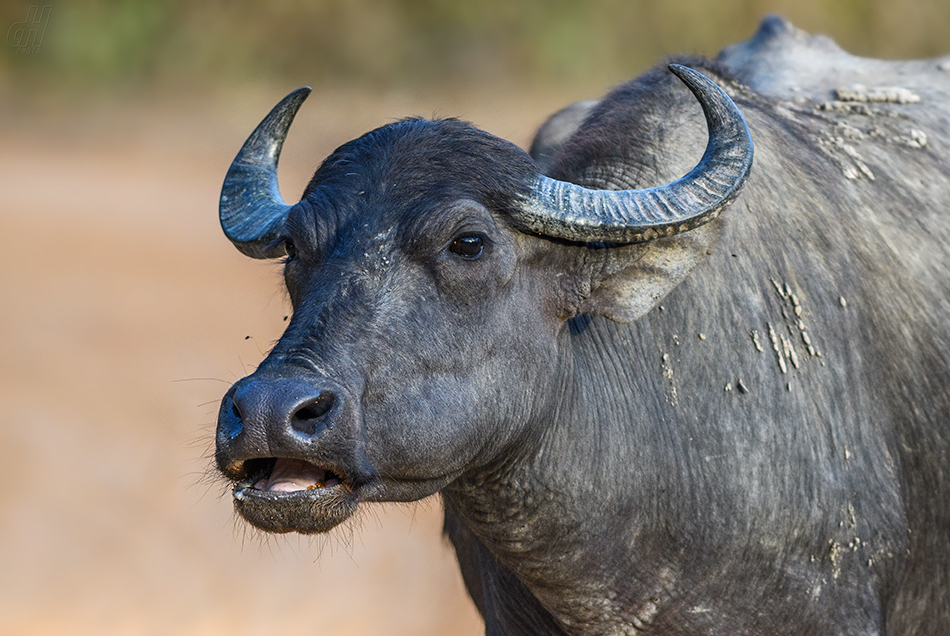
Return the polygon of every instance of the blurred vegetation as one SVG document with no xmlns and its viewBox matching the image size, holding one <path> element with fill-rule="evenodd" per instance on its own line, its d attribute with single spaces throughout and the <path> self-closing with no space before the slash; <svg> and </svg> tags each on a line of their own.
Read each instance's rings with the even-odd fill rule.
<svg viewBox="0 0 950 636">
<path fill-rule="evenodd" d="M 682 52 L 712 55 L 727 44 L 749 38 L 764 15 L 777 12 L 807 31 L 831 35 L 843 48 L 860 55 L 897 58 L 930 57 L 950 52 L 950 0 L 583 0 L 315 0 L 212 0 L 200 3 L 181 0 L 91 0 L 63 2 L 52 0 L 1 0 L 0 23 L 8 37 L 0 59 L 0 84 L 8 88 L 32 84 L 87 90 L 150 86 L 195 87 L 288 78 L 301 82 L 386 86 L 468 84 L 488 80 L 553 84 L 557 82 L 614 82 L 632 75 L 667 54 Z M 23 54 L 10 44 L 11 28 L 25 20 L 30 6 L 53 6 L 42 44 L 37 53 Z"/>
</svg>

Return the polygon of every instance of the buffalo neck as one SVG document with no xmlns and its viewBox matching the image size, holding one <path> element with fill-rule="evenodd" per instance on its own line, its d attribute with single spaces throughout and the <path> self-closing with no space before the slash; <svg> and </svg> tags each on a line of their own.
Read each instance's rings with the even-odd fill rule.
<svg viewBox="0 0 950 636">
<path fill-rule="evenodd" d="M 673 434 L 672 427 L 662 425 L 664 411 L 671 406 L 662 374 L 644 372 L 662 360 L 643 360 L 650 335 L 635 325 L 621 325 L 584 314 L 568 322 L 560 337 L 558 374 L 551 379 L 554 405 L 526 426 L 527 432 L 516 453 L 505 453 L 505 461 L 468 473 L 442 492 L 448 509 L 504 567 L 508 569 L 566 627 L 597 634 L 599 624 L 630 600 L 631 595 L 647 599 L 669 583 L 670 569 L 652 557 L 675 550 L 675 539 L 671 533 L 656 532 L 662 497 L 681 486 L 671 481 L 674 471 L 660 470 L 647 451 L 653 445 L 650 436 Z M 615 564 L 630 561 L 632 552 L 645 567 L 642 572 L 620 571 Z M 653 412 L 653 420 L 635 421 L 623 414 Z"/>
</svg>

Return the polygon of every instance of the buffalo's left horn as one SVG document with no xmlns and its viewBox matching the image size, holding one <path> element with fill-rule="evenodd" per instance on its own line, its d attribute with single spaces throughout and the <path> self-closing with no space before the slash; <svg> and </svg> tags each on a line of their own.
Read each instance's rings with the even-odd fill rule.
<svg viewBox="0 0 950 636">
<path fill-rule="evenodd" d="M 749 173 L 753 160 L 753 143 L 744 118 L 728 95 L 714 83 L 694 70 L 674 64 L 669 67 L 692 91 L 703 108 L 709 132 L 707 147 L 699 164 L 685 176 L 668 184 L 654 188 L 622 191 L 589 190 L 574 184 L 540 176 L 535 184 L 533 196 L 511 215 L 515 223 L 523 229 L 545 236 L 581 242 L 637 243 L 690 230 L 713 219 L 737 196 Z"/>
<path fill-rule="evenodd" d="M 304 86 L 285 97 L 264 119 L 246 141 L 232 163 L 223 184 L 219 207 L 219 216 L 223 232 L 241 252 L 253 258 L 274 258 L 283 254 L 283 247 L 275 242 L 291 206 L 284 202 L 278 188 L 277 165 L 286 134 L 299 108 L 312 90 Z"/>
</svg>

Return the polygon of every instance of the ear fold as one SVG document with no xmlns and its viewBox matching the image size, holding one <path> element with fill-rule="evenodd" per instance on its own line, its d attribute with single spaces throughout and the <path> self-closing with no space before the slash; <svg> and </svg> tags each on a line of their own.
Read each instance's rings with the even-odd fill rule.
<svg viewBox="0 0 950 636">
<path fill-rule="evenodd" d="M 543 175 L 550 167 L 554 157 L 579 127 L 586 117 L 600 102 L 596 100 L 579 101 L 564 108 L 550 116 L 537 132 L 531 145 L 529 154 L 535 161 Z"/>
<path fill-rule="evenodd" d="M 630 323 L 648 312 L 685 279 L 695 266 L 705 258 L 718 239 L 721 222 L 713 222 L 682 234 L 635 245 L 604 248 L 600 257 L 588 261 L 588 271 L 581 275 L 589 277 L 589 295 L 575 305 L 581 310 L 577 312 L 600 315 L 621 323 Z"/>
</svg>

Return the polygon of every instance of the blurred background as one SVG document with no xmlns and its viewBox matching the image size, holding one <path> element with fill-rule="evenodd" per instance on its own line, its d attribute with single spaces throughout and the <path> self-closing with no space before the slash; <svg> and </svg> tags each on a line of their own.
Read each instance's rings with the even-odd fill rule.
<svg viewBox="0 0 950 636">
<path fill-rule="evenodd" d="M 291 132 L 280 167 L 285 198 L 296 200 L 312 170 L 333 147 L 403 115 L 459 116 L 525 147 L 547 114 L 574 100 L 592 98 L 675 52 L 714 54 L 725 45 L 750 37 L 763 16 L 776 11 L 807 31 L 829 34 L 851 53 L 880 57 L 927 57 L 950 52 L 949 0 L 662 0 L 482 0 L 478 2 L 357 0 L 304 2 L 95 0 L 39 3 L 3 0 L 0 9 L 0 192 L 0 518 L 0 634 L 254 634 L 290 632 L 330 634 L 479 634 L 483 627 L 463 588 L 451 550 L 440 535 L 441 502 L 367 508 L 357 523 L 321 539 L 261 536 L 234 519 L 226 487 L 209 470 L 216 404 L 230 383 L 252 371 L 281 332 L 289 310 L 276 264 L 245 259 L 221 235 L 216 218 L 218 191 L 228 165 L 248 133 L 279 98 L 304 83 L 316 88 Z"/>
</svg>

